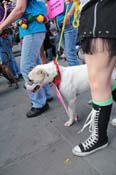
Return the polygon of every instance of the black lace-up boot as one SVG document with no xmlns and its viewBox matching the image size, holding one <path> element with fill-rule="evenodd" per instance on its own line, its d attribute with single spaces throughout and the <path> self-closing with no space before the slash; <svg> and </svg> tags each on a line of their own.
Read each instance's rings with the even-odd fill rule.
<svg viewBox="0 0 116 175">
<path fill-rule="evenodd" d="M 83 156 L 89 155 L 90 154 L 96 151 L 106 147 L 108 145 L 108 141 L 107 130 L 109 120 L 112 107 L 112 104 L 105 106 L 100 106 L 93 104 L 93 108 L 86 121 L 82 130 L 86 127 L 89 126 L 89 127 L 91 134 L 87 140 L 79 145 L 75 146 L 72 151 L 74 155 Z"/>
</svg>

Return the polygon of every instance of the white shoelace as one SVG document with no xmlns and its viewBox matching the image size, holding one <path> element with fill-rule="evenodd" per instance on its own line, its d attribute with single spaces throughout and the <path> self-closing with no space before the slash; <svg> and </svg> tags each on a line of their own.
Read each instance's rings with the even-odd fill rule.
<svg viewBox="0 0 116 175">
<path fill-rule="evenodd" d="M 99 116 L 99 111 L 97 111 L 94 109 L 92 109 L 92 110 L 88 116 L 83 127 L 79 132 L 79 133 L 84 131 L 85 128 L 89 126 L 89 132 L 91 132 L 92 133 L 87 140 L 83 143 L 82 144 L 85 150 L 91 148 L 98 140 L 98 127 L 96 123 L 98 123 L 98 117 L 96 116 Z"/>
<path fill-rule="evenodd" d="M 94 147 L 94 145 L 98 140 L 98 135 L 96 133 L 92 133 L 92 135 L 90 135 L 90 137 L 83 143 L 82 144 L 84 148 L 84 150 L 91 148 L 93 145 Z"/>
<path fill-rule="evenodd" d="M 85 122 L 83 127 L 82 128 L 78 133 L 79 133 L 83 132 L 85 128 L 89 126 L 89 132 L 92 132 L 93 130 L 93 125 L 92 125 L 94 121 L 95 115 L 96 117 L 96 112 L 99 112 L 93 109 L 92 110 L 88 116 Z"/>
</svg>

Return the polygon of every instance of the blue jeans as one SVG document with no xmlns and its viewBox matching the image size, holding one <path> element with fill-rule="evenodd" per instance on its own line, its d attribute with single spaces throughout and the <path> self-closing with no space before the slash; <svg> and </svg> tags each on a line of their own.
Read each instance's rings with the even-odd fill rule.
<svg viewBox="0 0 116 175">
<path fill-rule="evenodd" d="M 78 29 L 73 28 L 73 27 L 71 24 L 70 26 L 66 26 L 64 30 L 64 33 L 62 41 L 62 46 L 65 51 L 66 58 L 70 67 L 71 66 L 79 65 L 79 61 L 78 60 L 76 48 L 77 36 Z"/>
<path fill-rule="evenodd" d="M 40 49 L 45 37 L 45 33 L 33 33 L 35 34 L 31 34 L 24 37 L 23 42 L 22 48 L 21 65 L 21 72 L 26 83 L 28 80 L 28 74 L 36 65 L 41 64 L 40 57 Z M 47 99 L 51 97 L 51 90 L 49 85 L 48 84 L 44 86 L 46 87 L 41 88 L 40 90 L 35 92 L 27 91 L 32 104 L 32 107 L 39 108 L 43 107 L 45 104 Z"/>
<path fill-rule="evenodd" d="M 13 53 L 12 52 L 8 53 L 10 54 L 11 64 L 9 65 L 10 67 L 10 69 L 12 73 L 15 78 L 18 78 L 21 73 L 18 65 L 16 61 Z"/>
</svg>

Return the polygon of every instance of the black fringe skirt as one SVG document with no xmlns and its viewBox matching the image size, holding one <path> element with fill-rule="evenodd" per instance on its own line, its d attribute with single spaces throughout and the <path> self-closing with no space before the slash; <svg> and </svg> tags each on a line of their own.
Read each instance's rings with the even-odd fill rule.
<svg viewBox="0 0 116 175">
<path fill-rule="evenodd" d="M 83 8 L 80 15 L 79 37 L 80 44 L 84 53 L 91 54 L 95 53 L 96 51 L 96 40 L 97 38 L 101 38 L 102 39 L 104 44 L 108 46 L 108 50 L 110 55 L 110 57 L 116 56 L 116 0 L 92 0 L 86 4 Z"/>
</svg>

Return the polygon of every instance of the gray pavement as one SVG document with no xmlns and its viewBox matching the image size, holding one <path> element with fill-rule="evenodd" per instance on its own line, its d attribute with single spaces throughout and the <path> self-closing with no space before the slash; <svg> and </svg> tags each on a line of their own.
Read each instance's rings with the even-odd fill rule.
<svg viewBox="0 0 116 175">
<path fill-rule="evenodd" d="M 78 102 L 77 107 L 80 118 L 79 122 L 68 128 L 64 127 L 64 123 L 67 119 L 67 116 L 63 108 L 57 98 L 55 93 L 55 89 L 52 87 L 54 99 L 50 104 L 50 110 L 36 118 L 28 119 L 26 118 L 25 114 L 30 107 L 30 103 L 23 88 L 23 80 L 19 82 L 19 89 L 16 90 L 14 87 L 9 88 L 6 80 L 2 77 L 0 80 L 0 175 L 116 175 L 116 128 L 109 124 L 108 132 L 110 145 L 105 149 L 97 152 L 87 157 L 81 157 L 73 156 L 71 150 L 74 146 L 84 140 L 89 134 L 87 128 L 83 133 L 79 134 L 77 133 L 82 127 L 87 116 L 91 109 L 87 102 L 90 98 L 90 92 L 86 92 L 78 96 Z M 111 119 L 116 113 L 116 104 L 114 104 Z M 16 57 L 17 61 L 19 62 L 20 57 Z"/>
</svg>

